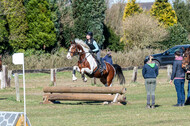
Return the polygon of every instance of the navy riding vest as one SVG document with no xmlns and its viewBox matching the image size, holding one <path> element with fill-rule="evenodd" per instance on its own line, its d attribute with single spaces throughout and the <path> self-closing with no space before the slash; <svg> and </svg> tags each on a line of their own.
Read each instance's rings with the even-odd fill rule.
<svg viewBox="0 0 190 126">
<path fill-rule="evenodd" d="M 93 41 L 95 40 L 91 39 L 89 44 L 88 40 L 86 40 L 86 43 L 92 51 L 93 49 L 94 51 L 95 47 L 93 44 Z"/>
</svg>

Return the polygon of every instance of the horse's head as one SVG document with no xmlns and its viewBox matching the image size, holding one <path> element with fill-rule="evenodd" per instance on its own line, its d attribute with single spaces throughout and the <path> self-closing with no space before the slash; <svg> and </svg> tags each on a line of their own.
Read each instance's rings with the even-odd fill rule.
<svg viewBox="0 0 190 126">
<path fill-rule="evenodd" d="M 71 46 L 70 44 L 69 50 L 67 55 L 67 59 L 72 59 L 72 57 L 76 55 L 78 52 L 77 48 L 77 44 L 74 40 L 72 41 L 71 42 Z"/>
<path fill-rule="evenodd" d="M 190 56 L 190 47 L 188 48 L 187 48 L 183 54 L 183 58 L 182 67 L 183 68 L 187 70 L 189 70 Z"/>
</svg>

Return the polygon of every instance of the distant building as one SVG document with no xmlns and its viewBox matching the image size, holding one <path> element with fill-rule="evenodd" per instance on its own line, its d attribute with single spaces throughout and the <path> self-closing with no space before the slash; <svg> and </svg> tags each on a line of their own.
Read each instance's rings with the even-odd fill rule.
<svg viewBox="0 0 190 126">
<path fill-rule="evenodd" d="M 150 10 L 151 9 L 153 4 L 155 3 L 153 2 L 146 2 L 142 3 L 138 3 L 143 10 Z"/>
</svg>

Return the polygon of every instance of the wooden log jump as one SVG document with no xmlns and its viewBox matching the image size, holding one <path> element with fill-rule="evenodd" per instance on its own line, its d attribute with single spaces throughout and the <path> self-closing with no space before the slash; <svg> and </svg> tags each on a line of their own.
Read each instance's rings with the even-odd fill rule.
<svg viewBox="0 0 190 126">
<path fill-rule="evenodd" d="M 58 100 L 75 101 L 105 101 L 115 103 L 119 103 L 126 104 L 126 99 L 125 95 L 126 89 L 122 87 L 65 87 L 60 86 L 56 87 L 44 87 L 43 89 L 44 93 L 43 98 L 43 103 L 46 104 L 53 103 L 53 102 Z"/>
<path fill-rule="evenodd" d="M 43 89 L 44 93 L 90 93 L 105 94 L 110 94 L 114 93 L 113 94 L 117 93 L 121 94 L 125 94 L 126 90 L 125 88 L 121 87 L 67 87 L 58 86 L 54 87 L 44 87 Z"/>
</svg>

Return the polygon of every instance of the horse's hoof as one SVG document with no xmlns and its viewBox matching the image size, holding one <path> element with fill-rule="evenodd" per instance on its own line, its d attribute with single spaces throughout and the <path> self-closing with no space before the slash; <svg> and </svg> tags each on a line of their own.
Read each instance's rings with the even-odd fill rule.
<svg viewBox="0 0 190 126">
<path fill-rule="evenodd" d="M 106 101 L 107 102 L 103 102 L 103 105 L 108 105 L 110 103 Z"/>
<path fill-rule="evenodd" d="M 73 82 L 78 80 L 76 79 L 78 78 L 74 78 L 73 80 L 72 78 Z"/>
<path fill-rule="evenodd" d="M 86 78 L 82 80 L 84 81 L 82 82 L 87 82 L 87 78 Z"/>
</svg>

